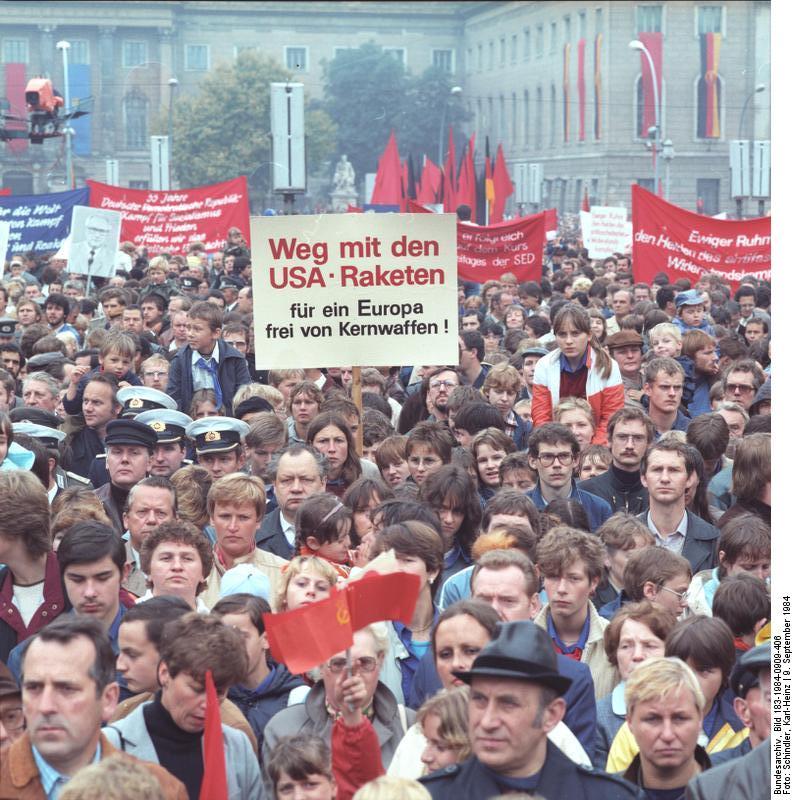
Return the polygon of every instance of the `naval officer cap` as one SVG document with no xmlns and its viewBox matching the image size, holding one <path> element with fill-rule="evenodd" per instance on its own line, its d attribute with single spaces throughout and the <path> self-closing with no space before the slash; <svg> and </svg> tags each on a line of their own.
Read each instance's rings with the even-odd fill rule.
<svg viewBox="0 0 793 800">
<path fill-rule="evenodd" d="M 187 428 L 193 421 L 189 415 L 175 410 L 167 409 L 150 409 L 135 416 L 134 419 L 147 425 L 155 432 L 158 444 L 178 442 L 185 438 Z"/>
<path fill-rule="evenodd" d="M 233 418 L 221 416 L 210 416 L 193 421 L 186 431 L 187 436 L 194 440 L 197 454 L 203 454 L 227 452 L 241 445 L 242 439 L 249 433 L 250 428 L 246 423 Z"/>
<path fill-rule="evenodd" d="M 31 422 L 14 422 L 12 428 L 14 433 L 26 435 L 39 441 L 45 447 L 53 449 L 58 449 L 59 444 L 66 438 L 66 434 L 56 428 L 49 427 Z"/>
<path fill-rule="evenodd" d="M 17 320 L 9 317 L 0 318 L 0 336 L 10 337 L 14 335 L 17 324 Z"/>
<path fill-rule="evenodd" d="M 105 444 L 107 447 L 115 445 L 142 446 L 153 452 L 157 443 L 156 433 L 147 425 L 132 419 L 118 419 L 108 422 L 106 428 Z"/>
<path fill-rule="evenodd" d="M 133 418 L 142 412 L 152 409 L 166 409 L 177 410 L 177 404 L 171 397 L 163 392 L 153 388 L 142 386 L 131 386 L 119 390 L 117 397 L 123 407 L 120 418 Z"/>
</svg>

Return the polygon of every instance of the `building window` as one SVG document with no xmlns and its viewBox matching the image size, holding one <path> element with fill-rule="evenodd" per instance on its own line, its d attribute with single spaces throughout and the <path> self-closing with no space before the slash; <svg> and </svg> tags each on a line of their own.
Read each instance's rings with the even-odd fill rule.
<svg viewBox="0 0 793 800">
<path fill-rule="evenodd" d="M 123 103 L 123 120 L 125 135 L 125 147 L 132 149 L 142 149 L 148 146 L 148 100 L 145 95 L 138 92 L 134 92 L 126 96 Z"/>
<path fill-rule="evenodd" d="M 495 43 L 491 40 L 488 44 L 488 69 L 493 71 L 495 64 Z"/>
<path fill-rule="evenodd" d="M 579 39 L 586 39 L 587 35 L 587 20 L 585 11 L 579 11 Z"/>
<path fill-rule="evenodd" d="M 663 7 L 660 5 L 640 6 L 636 7 L 636 29 L 637 33 L 648 32 L 662 32 L 662 27 Z"/>
<path fill-rule="evenodd" d="M 595 8 L 595 36 L 599 35 L 603 33 L 603 8 Z"/>
<path fill-rule="evenodd" d="M 715 178 L 703 178 L 696 181 L 697 203 L 697 211 L 702 214 L 713 216 L 721 211 L 720 204 L 720 180 Z"/>
<path fill-rule="evenodd" d="M 133 189 L 144 190 L 148 190 L 150 186 L 150 182 L 147 180 L 130 180 L 129 183 L 129 188 Z"/>
<path fill-rule="evenodd" d="M 506 62 L 506 37 L 502 36 L 499 41 L 499 60 L 500 66 L 504 66 Z"/>
<path fill-rule="evenodd" d="M 542 25 L 538 25 L 536 29 L 536 44 L 535 51 L 537 60 L 543 56 L 544 40 L 544 31 Z"/>
<path fill-rule="evenodd" d="M 528 60 L 530 58 L 531 42 L 531 33 L 529 28 L 525 28 L 523 32 L 523 56 L 524 60 Z"/>
<path fill-rule="evenodd" d="M 208 45 L 196 44 L 189 44 L 185 46 L 185 70 L 190 71 L 208 71 L 209 67 L 209 49 Z"/>
<path fill-rule="evenodd" d="M 432 63 L 434 67 L 448 74 L 453 74 L 455 70 L 454 55 L 454 51 L 450 49 L 432 49 Z"/>
<path fill-rule="evenodd" d="M 292 72 L 307 72 L 309 67 L 308 62 L 308 47 L 301 47 L 289 46 L 284 48 L 284 62 L 287 69 Z"/>
<path fill-rule="evenodd" d="M 550 120 L 549 137 L 549 144 L 554 145 L 556 144 L 557 129 L 557 115 L 556 90 L 554 84 L 550 88 L 550 101 L 549 116 Z"/>
<path fill-rule="evenodd" d="M 29 58 L 28 43 L 28 39 L 16 39 L 8 38 L 2 40 L 2 55 L 4 63 L 28 63 Z"/>
<path fill-rule="evenodd" d="M 697 34 L 716 33 L 724 33 L 723 14 L 723 6 L 696 6 L 697 20 Z"/>
<path fill-rule="evenodd" d="M 642 188 L 648 191 L 654 192 L 654 178 L 637 178 L 636 183 Z"/>
<path fill-rule="evenodd" d="M 130 68 L 142 65 L 147 62 L 147 43 L 142 41 L 135 41 L 125 40 L 122 46 L 122 66 L 125 68 Z"/>
<path fill-rule="evenodd" d="M 510 55 L 510 60 L 513 64 L 517 61 L 518 53 L 518 38 L 517 34 L 513 34 L 511 38 Z"/>
<path fill-rule="evenodd" d="M 535 139 L 535 148 L 539 150 L 542 146 L 542 106 L 543 100 L 542 93 L 542 89 L 538 87 L 536 90 L 535 112 L 536 116 Z"/>
<path fill-rule="evenodd" d="M 86 40 L 71 40 L 71 46 L 69 50 L 69 64 L 84 65 L 90 64 L 90 55 L 89 42 Z"/>
<path fill-rule="evenodd" d="M 523 141 L 525 146 L 528 147 L 530 142 L 530 110 L 529 91 L 524 89 L 523 98 L 524 113 L 523 118 Z"/>
<path fill-rule="evenodd" d="M 388 47 L 384 47 L 383 51 L 390 54 L 393 57 L 406 68 L 407 63 L 406 48 Z"/>
<path fill-rule="evenodd" d="M 571 18 L 569 15 L 564 17 L 564 42 L 567 43 L 571 42 L 572 37 Z"/>
<path fill-rule="evenodd" d="M 557 22 L 552 22 L 550 26 L 550 36 L 549 53 L 555 53 L 557 48 Z"/>
</svg>

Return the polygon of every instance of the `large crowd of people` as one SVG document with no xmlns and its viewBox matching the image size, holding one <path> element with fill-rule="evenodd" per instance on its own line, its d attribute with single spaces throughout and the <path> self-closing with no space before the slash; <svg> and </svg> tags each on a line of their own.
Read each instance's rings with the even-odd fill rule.
<svg viewBox="0 0 793 800">
<path fill-rule="evenodd" d="M 228 798 L 362 800 L 515 796 L 601 799 L 764 798 L 769 783 L 770 687 L 771 422 L 770 285 L 750 278 L 736 288 L 711 272 L 689 281 L 658 274 L 650 284 L 635 281 L 627 253 L 593 261 L 576 239 L 558 239 L 547 246 L 541 280 L 520 282 L 510 272 L 480 285 L 458 282 L 458 363 L 361 367 L 361 401 L 352 400 L 359 373 L 350 367 L 256 370 L 251 251 L 239 230 L 231 229 L 223 252 L 210 253 L 197 241 L 183 255 L 155 255 L 123 242 L 132 269 L 89 286 L 54 257 L 15 254 L 5 266 L 0 298 L 0 798 L 198 799 L 212 768 L 203 745 L 213 690 L 218 694 Z M 266 621 L 331 597 L 375 560 L 418 577 L 418 597 L 410 621 L 382 621 L 354 632 L 353 646 L 296 675 L 272 655 Z M 422 360 L 419 340 L 405 344 L 406 362 Z"/>
</svg>

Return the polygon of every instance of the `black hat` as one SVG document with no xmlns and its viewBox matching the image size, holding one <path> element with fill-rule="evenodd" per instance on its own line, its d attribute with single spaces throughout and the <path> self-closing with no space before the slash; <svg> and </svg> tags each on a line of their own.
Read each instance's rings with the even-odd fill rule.
<svg viewBox="0 0 793 800">
<path fill-rule="evenodd" d="M 759 685 L 758 674 L 762 668 L 770 668 L 771 662 L 770 642 L 755 647 L 741 654 L 734 666 L 730 675 L 730 688 L 737 697 L 745 698 L 749 690 Z"/>
<path fill-rule="evenodd" d="M 557 656 L 549 634 L 532 622 L 525 620 L 501 623 L 497 637 L 486 645 L 475 659 L 470 670 L 466 672 L 454 671 L 454 675 L 469 684 L 474 677 L 497 677 L 524 680 L 541 684 L 557 691 L 560 695 L 567 691 L 571 684 L 571 679 L 560 674 L 557 665 Z"/>
<path fill-rule="evenodd" d="M 157 443 L 157 436 L 150 426 L 136 420 L 122 419 L 117 419 L 109 422 L 106 428 L 105 445 L 127 445 L 142 446 L 153 451 Z"/>
<path fill-rule="evenodd" d="M 17 324 L 17 320 L 9 317 L 0 318 L 0 336 L 13 336 L 15 332 Z"/>
<path fill-rule="evenodd" d="M 235 417 L 241 419 L 247 414 L 261 412 L 274 412 L 274 407 L 265 398 L 253 396 L 240 403 L 236 408 Z"/>
<path fill-rule="evenodd" d="M 201 281 L 199 279 L 189 275 L 184 275 L 180 277 L 180 284 L 182 288 L 189 289 L 198 289 L 200 285 Z"/>
<path fill-rule="evenodd" d="M 27 364 L 29 372 L 40 371 L 46 371 L 48 367 L 69 363 L 70 364 L 75 363 L 59 352 L 55 351 L 53 352 L 43 353 L 37 354 L 28 359 Z"/>
<path fill-rule="evenodd" d="M 12 409 L 8 412 L 12 423 L 23 422 L 28 422 L 56 429 L 61 425 L 63 421 L 58 415 L 40 408 L 23 406 Z"/>
<path fill-rule="evenodd" d="M 229 288 L 241 289 L 245 287 L 245 282 L 241 279 L 235 276 L 225 275 L 221 280 L 219 287 L 221 290 Z"/>
</svg>

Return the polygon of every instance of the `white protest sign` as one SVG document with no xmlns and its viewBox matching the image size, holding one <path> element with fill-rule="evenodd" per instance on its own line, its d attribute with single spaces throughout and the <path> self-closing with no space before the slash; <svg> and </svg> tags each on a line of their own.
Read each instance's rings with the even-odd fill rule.
<svg viewBox="0 0 793 800">
<path fill-rule="evenodd" d="M 0 279 L 3 276 L 5 267 L 5 261 L 7 253 L 10 234 L 10 222 L 6 222 L 0 221 L 0 254 L 2 254 L 2 258 L 0 258 Z"/>
<path fill-rule="evenodd" d="M 624 252 L 630 243 L 631 236 L 626 234 L 627 211 L 624 207 L 592 206 L 590 212 L 581 212 L 582 237 L 590 258 L 601 259 L 618 252 Z"/>
<path fill-rule="evenodd" d="M 270 369 L 412 364 L 457 364 L 458 357 L 456 214 L 343 214 L 305 216 L 257 217 L 251 218 L 256 369 Z"/>
<path fill-rule="evenodd" d="M 75 206 L 73 211 L 67 267 L 69 273 L 83 274 L 92 277 L 112 277 L 115 273 L 116 254 L 118 249 L 122 217 L 120 212 L 83 206 Z"/>
</svg>

